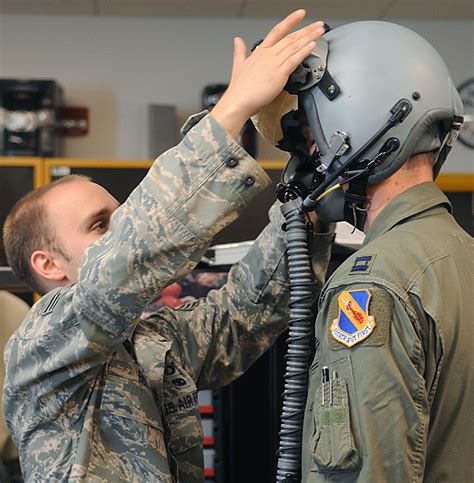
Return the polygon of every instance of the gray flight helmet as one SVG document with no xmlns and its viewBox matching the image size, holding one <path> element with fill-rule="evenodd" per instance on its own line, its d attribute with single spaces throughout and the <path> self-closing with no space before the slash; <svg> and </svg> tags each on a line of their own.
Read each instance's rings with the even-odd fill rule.
<svg viewBox="0 0 474 483">
<path fill-rule="evenodd" d="M 334 133 L 341 132 L 348 134 L 350 148 L 338 158 L 341 165 L 361 148 L 386 122 L 394 105 L 401 99 L 407 99 L 411 105 L 411 110 L 404 120 L 389 130 L 368 150 L 363 153 L 362 159 L 374 159 L 389 138 L 398 138 L 401 146 L 372 170 L 368 178 L 368 184 L 377 183 L 392 175 L 413 155 L 425 152 L 437 152 L 433 175 L 437 175 L 457 135 L 462 119 L 463 106 L 443 59 L 429 43 L 415 32 L 396 24 L 378 21 L 364 21 L 344 25 L 328 32 L 312 54 L 306 60 L 308 65 L 317 66 L 299 89 L 300 108 L 304 108 L 314 139 L 323 155 Z M 312 56 L 317 60 L 311 63 Z"/>
</svg>

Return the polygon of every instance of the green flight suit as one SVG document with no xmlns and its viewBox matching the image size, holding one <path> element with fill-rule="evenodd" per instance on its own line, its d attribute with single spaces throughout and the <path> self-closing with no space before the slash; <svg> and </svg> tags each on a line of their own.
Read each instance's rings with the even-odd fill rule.
<svg viewBox="0 0 474 483">
<path fill-rule="evenodd" d="M 28 482 L 140 482 L 203 481 L 201 428 L 198 423 L 194 399 L 196 388 L 220 386 L 233 380 L 270 346 L 287 322 L 286 300 L 288 292 L 284 254 L 286 247 L 277 206 L 272 213 L 272 222 L 263 232 L 248 255 L 231 271 L 227 285 L 189 310 L 164 310 L 146 320 L 140 320 L 140 314 L 164 287 L 188 273 L 201 258 L 215 234 L 232 221 L 256 194 L 269 184 L 269 178 L 253 159 L 229 136 L 211 116 L 197 116 L 186 127 L 187 134 L 179 145 L 160 156 L 142 182 L 112 216 L 109 232 L 87 250 L 81 265 L 77 284 L 53 290 L 36 303 L 8 343 L 5 353 L 6 373 L 4 392 L 4 414 L 6 423 L 19 449 L 22 470 Z M 326 248 L 318 273 L 324 272 L 328 257 Z"/>
<path fill-rule="evenodd" d="M 474 481 L 473 356 L 474 301 L 473 282 L 473 240 L 454 220 L 448 200 L 433 183 L 423 183 L 407 190 L 390 202 L 377 217 L 368 232 L 362 248 L 342 264 L 328 281 L 322 292 L 315 330 L 317 350 L 310 372 L 310 383 L 304 421 L 302 474 L 304 482 L 332 481 L 376 483 L 439 482 L 461 483 Z M 329 368 L 329 381 L 322 382 L 322 366 Z"/>
</svg>

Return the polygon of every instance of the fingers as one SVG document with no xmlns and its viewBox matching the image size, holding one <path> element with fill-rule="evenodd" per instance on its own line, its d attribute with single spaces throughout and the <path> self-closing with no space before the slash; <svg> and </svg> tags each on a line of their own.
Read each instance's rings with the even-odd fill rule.
<svg viewBox="0 0 474 483">
<path fill-rule="evenodd" d="M 305 10 L 300 9 L 287 16 L 284 20 L 280 22 L 275 26 L 271 30 L 262 43 L 261 46 L 266 47 L 270 47 L 285 37 L 289 33 L 291 29 L 299 23 L 304 18 L 306 14 Z"/>
<path fill-rule="evenodd" d="M 287 74 L 290 75 L 305 58 L 310 55 L 310 54 L 315 47 L 316 43 L 315 41 L 311 41 L 299 49 L 292 55 L 285 59 L 284 64 L 283 64 Z"/>
<path fill-rule="evenodd" d="M 296 31 L 289 34 L 277 44 L 274 48 L 281 52 L 289 46 L 296 42 L 308 42 L 312 40 L 315 40 L 324 34 L 324 22 L 318 21 Z"/>
<path fill-rule="evenodd" d="M 307 46 L 309 42 L 314 41 L 320 38 L 324 33 L 324 28 L 319 25 L 313 24 L 312 28 L 307 30 L 306 34 L 303 36 L 299 36 L 291 41 L 285 42 L 283 49 L 278 54 L 284 63 L 286 59 Z"/>
<path fill-rule="evenodd" d="M 237 36 L 234 40 L 234 48 L 233 63 L 232 74 L 234 75 L 238 71 L 240 67 L 245 61 L 247 57 L 247 50 L 246 45 L 243 39 Z"/>
</svg>

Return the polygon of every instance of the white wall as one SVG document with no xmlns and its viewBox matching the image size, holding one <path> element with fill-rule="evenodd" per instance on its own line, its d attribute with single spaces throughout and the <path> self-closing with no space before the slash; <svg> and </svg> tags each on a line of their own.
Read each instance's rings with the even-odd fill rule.
<svg viewBox="0 0 474 483">
<path fill-rule="evenodd" d="M 233 36 L 242 35 L 249 45 L 263 36 L 273 24 L 273 20 L 249 19 L 202 19 L 34 16 L 16 16 L 2 15 L 0 19 L 0 77 L 55 78 L 64 88 L 67 105 L 85 105 L 90 108 L 91 132 L 86 138 L 67 139 L 65 155 L 73 157 L 95 158 L 146 159 L 148 155 L 147 105 L 152 103 L 176 105 L 181 118 L 200 107 L 200 90 L 207 83 L 227 81 L 230 73 Z M 435 46 L 447 62 L 456 84 L 474 76 L 473 53 L 473 21 L 399 21 L 421 34 Z M 461 145 L 456 147 L 446 171 L 459 172 L 472 172 L 472 151 Z M 260 157 L 285 158 L 276 151 L 262 149 Z M 336 25 L 343 22 L 332 20 L 332 24 Z"/>
</svg>

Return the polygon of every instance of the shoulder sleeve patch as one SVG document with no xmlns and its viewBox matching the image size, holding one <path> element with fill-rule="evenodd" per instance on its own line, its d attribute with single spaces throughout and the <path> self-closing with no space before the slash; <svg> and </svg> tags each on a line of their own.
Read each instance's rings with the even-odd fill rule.
<svg viewBox="0 0 474 483">
<path fill-rule="evenodd" d="M 336 350 L 358 346 L 362 347 L 381 346 L 387 342 L 393 309 L 393 302 L 390 296 L 385 290 L 378 288 L 358 289 L 342 291 L 331 300 L 328 314 L 327 329 L 328 344 L 329 348 Z"/>
<path fill-rule="evenodd" d="M 370 270 L 372 266 L 376 255 L 366 255 L 364 256 L 359 256 L 356 258 L 352 267 L 350 270 L 349 274 L 366 274 L 370 273 Z"/>
</svg>

